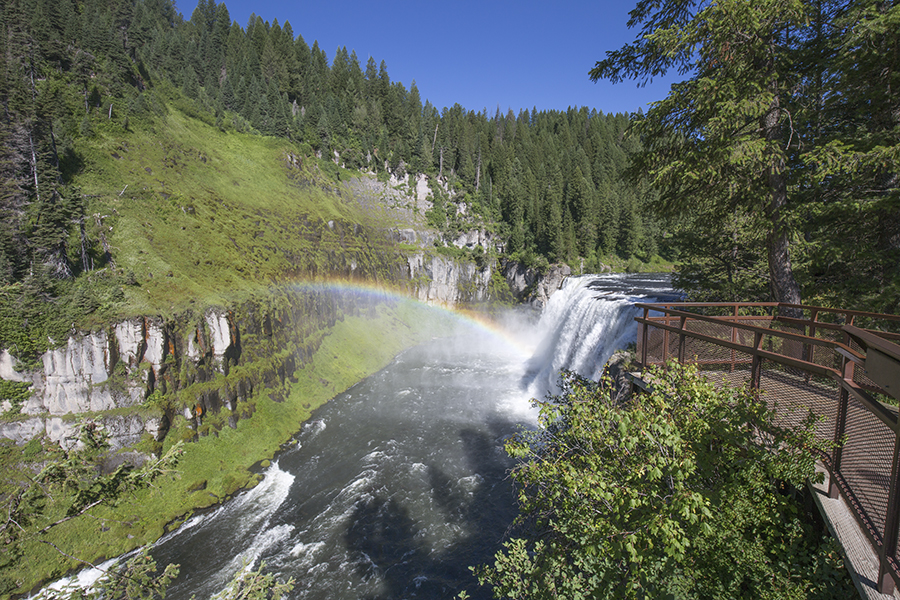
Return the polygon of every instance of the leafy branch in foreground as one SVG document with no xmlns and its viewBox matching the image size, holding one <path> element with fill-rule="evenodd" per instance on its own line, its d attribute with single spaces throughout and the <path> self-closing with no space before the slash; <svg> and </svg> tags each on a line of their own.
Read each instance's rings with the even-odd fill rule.
<svg viewBox="0 0 900 600">
<path fill-rule="evenodd" d="M 50 531 L 66 522 L 89 514 L 93 509 L 102 505 L 115 506 L 125 494 L 150 485 L 156 479 L 174 468 L 182 452 L 182 443 L 175 444 L 162 456 L 149 460 L 139 469 L 125 462 L 110 473 L 102 473 L 101 464 L 109 449 L 108 435 L 100 423 L 90 420 L 81 422 L 78 445 L 68 450 L 59 450 L 49 453 L 46 466 L 35 476 L 29 475 L 18 482 L 6 482 L 11 485 L 2 496 L 2 520 L 0 524 L 0 544 L 5 549 L 0 561 L 0 568 L 13 564 L 22 557 L 28 544 L 38 542 L 52 548 L 71 564 L 94 565 L 88 561 L 70 554 L 64 549 L 46 538 Z M 123 584 L 134 585 L 134 581 L 141 581 L 143 586 L 164 584 L 173 577 L 170 566 L 158 577 L 154 576 L 155 562 L 151 567 L 137 559 L 137 563 L 130 561 L 110 575 L 110 579 L 121 579 Z M 0 576 L 0 594 L 14 589 L 18 585 Z M 141 577 L 116 574 L 120 571 L 127 573 L 136 570 L 142 573 Z M 120 594 L 110 597 L 124 597 Z"/>
<path fill-rule="evenodd" d="M 163 455 L 149 460 L 138 469 L 125 462 L 111 473 L 102 473 L 101 465 L 109 450 L 108 435 L 101 423 L 91 420 L 81 422 L 78 444 L 67 451 L 58 450 L 36 476 L 30 476 L 2 497 L 4 522 L 0 522 L 0 543 L 5 551 L 0 557 L 0 568 L 21 558 L 28 544 L 36 542 L 44 548 L 51 548 L 69 563 L 67 569 L 75 565 L 93 568 L 102 574 L 89 588 L 71 584 L 58 589 L 43 589 L 40 596 L 46 600 L 152 599 L 165 597 L 168 586 L 178 576 L 179 566 L 172 563 L 160 569 L 146 548 L 105 568 L 67 552 L 65 546 L 55 543 L 47 534 L 65 522 L 91 514 L 92 509 L 104 505 L 110 506 L 118 504 L 125 494 L 151 485 L 154 480 L 172 471 L 183 451 L 181 443 L 175 444 Z M 280 582 L 274 574 L 264 573 L 264 562 L 257 569 L 243 568 L 216 598 L 220 600 L 278 600 L 292 589 L 294 581 Z M 17 584 L 0 577 L 0 596 L 15 588 Z"/>
<path fill-rule="evenodd" d="M 238 572 L 226 588 L 220 593 L 214 596 L 214 600 L 280 600 L 293 589 L 295 579 L 291 578 L 285 582 L 278 581 L 274 574 L 263 572 L 266 566 L 264 561 L 256 570 L 250 569 L 243 569 Z"/>
<path fill-rule="evenodd" d="M 519 486 L 520 520 L 528 533 L 506 542 L 493 564 L 475 569 L 481 583 L 493 585 L 496 598 L 842 598 L 854 593 L 833 540 L 823 538 L 811 524 L 798 497 L 814 470 L 812 422 L 795 430 L 778 426 L 766 406 L 745 389 L 717 388 L 698 376 L 692 368 L 672 364 L 666 372 L 654 372 L 654 392 L 636 396 L 624 405 L 612 400 L 608 383 L 598 384 L 565 373 L 562 395 L 541 403 L 541 430 L 521 433 L 507 444 L 507 451 L 521 461 L 512 473 Z"/>
<path fill-rule="evenodd" d="M 148 550 L 144 548 L 130 559 L 108 571 L 102 571 L 103 575 L 90 587 L 67 586 L 59 590 L 44 590 L 40 597 L 46 600 L 71 600 L 134 599 L 149 600 L 155 598 L 164 598 L 168 585 L 180 573 L 177 565 L 167 565 L 159 574 L 156 562 L 149 554 Z"/>
<path fill-rule="evenodd" d="M 160 573 L 155 561 L 145 548 L 123 563 L 106 572 L 90 587 L 85 588 L 74 586 L 65 587 L 60 590 L 44 590 L 41 599 L 46 600 L 99 600 L 112 599 L 135 600 L 148 600 L 165 597 L 168 586 L 180 573 L 177 565 L 168 565 Z M 256 569 L 243 569 L 237 573 L 222 592 L 214 596 L 214 600 L 279 600 L 293 589 L 294 581 L 279 582 L 273 574 L 264 573 L 265 562 Z"/>
</svg>

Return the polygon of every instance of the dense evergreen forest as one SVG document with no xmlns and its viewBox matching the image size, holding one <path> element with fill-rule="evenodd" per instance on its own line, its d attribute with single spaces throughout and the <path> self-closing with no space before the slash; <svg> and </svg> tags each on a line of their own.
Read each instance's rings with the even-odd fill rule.
<svg viewBox="0 0 900 600">
<path fill-rule="evenodd" d="M 286 22 L 253 16 L 245 26 L 232 21 L 225 3 L 201 0 L 187 20 L 170 0 L 12 0 L 3 4 L 0 155 L 0 283 L 20 283 L 37 295 L 109 262 L 112 254 L 87 217 L 84 198 L 72 184 L 86 164 L 79 145 L 106 128 L 141 128 L 173 108 L 225 130 L 273 136 L 296 143 L 302 153 L 382 176 L 425 173 L 437 183 L 428 222 L 448 235 L 474 225 L 491 229 L 504 241 L 505 254 L 533 266 L 562 260 L 591 272 L 611 256 L 648 262 L 658 253 L 681 263 L 675 281 L 697 299 L 730 300 L 790 299 L 892 312 L 900 309 L 898 191 L 897 6 L 869 1 L 761 6 L 756 14 L 695 22 L 698 28 L 678 38 L 642 38 L 600 62 L 590 76 L 619 80 L 648 78 L 667 69 L 681 69 L 688 79 L 645 115 L 607 115 L 595 110 L 476 112 L 457 105 L 440 109 L 421 97 L 415 85 L 391 81 L 386 64 L 339 47 L 330 59 L 315 41 L 310 45 Z M 666 30 L 679 19 L 656 16 L 642 2 L 632 17 L 643 33 Z"/>
<path fill-rule="evenodd" d="M 634 42 L 606 53 L 591 72 L 592 79 L 645 81 L 666 72 L 678 72 L 684 79 L 634 123 L 633 132 L 641 137 L 642 147 L 633 157 L 631 174 L 651 180 L 660 195 L 651 204 L 656 213 L 679 219 L 678 236 L 685 259 L 676 280 L 697 297 L 733 300 L 765 299 L 864 308 L 893 313 L 900 311 L 900 67 L 900 4 L 876 0 L 713 2 L 673 1 L 642 1 L 631 11 L 628 26 L 636 31 Z"/>
<path fill-rule="evenodd" d="M 310 45 L 287 24 L 252 16 L 245 28 L 232 21 L 225 4 L 201 0 L 187 21 L 169 0 L 15 0 L 4 3 L 0 95 L 3 106 L 2 149 L 3 189 L 0 240 L 0 281 L 7 284 L 42 274 L 65 279 L 109 259 L 104 247 L 85 230 L 84 202 L 69 184 L 84 163 L 72 143 L 115 121 L 126 129 L 157 113 L 174 97 L 182 109 L 225 128 L 288 138 L 321 157 L 333 158 L 344 167 L 386 174 L 422 173 L 443 178 L 452 194 L 438 194 L 428 222 L 448 232 L 460 227 L 457 204 L 462 203 L 507 240 L 506 251 L 528 262 L 585 259 L 587 271 L 599 265 L 597 256 L 608 254 L 648 259 L 657 253 L 658 225 L 641 210 L 648 191 L 619 177 L 636 142 L 626 135 L 628 115 L 606 115 L 583 108 L 566 111 L 474 112 L 457 105 L 439 110 L 421 97 L 413 81 L 408 88 L 390 79 L 386 65 L 370 57 L 364 67 L 355 53 L 339 47 L 331 61 L 317 43 Z"/>
</svg>

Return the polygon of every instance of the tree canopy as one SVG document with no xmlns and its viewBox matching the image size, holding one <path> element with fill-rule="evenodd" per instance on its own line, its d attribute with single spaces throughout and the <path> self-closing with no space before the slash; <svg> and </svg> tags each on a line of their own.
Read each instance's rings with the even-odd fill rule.
<svg viewBox="0 0 900 600">
<path fill-rule="evenodd" d="M 630 14 L 629 26 L 639 29 L 636 41 L 608 54 L 589 72 L 592 79 L 645 81 L 672 70 L 686 78 L 634 123 L 643 144 L 631 166 L 632 174 L 649 177 L 660 193 L 654 204 L 659 213 L 686 217 L 683 233 L 706 242 L 707 251 L 688 251 L 685 284 L 723 295 L 736 294 L 734 269 L 755 268 L 716 259 L 723 250 L 713 248 L 731 238 L 734 253 L 763 242 L 764 250 L 752 262 L 765 261 L 769 296 L 778 301 L 800 302 L 802 282 L 811 295 L 822 294 L 832 301 L 842 294 L 878 302 L 880 310 L 896 310 L 900 304 L 897 265 L 900 254 L 898 155 L 900 144 L 900 104 L 897 43 L 900 38 L 900 5 L 866 0 L 815 2 L 807 0 L 745 2 L 643 1 Z"/>
<path fill-rule="evenodd" d="M 646 194 L 618 177 L 635 142 L 624 134 L 629 115 L 609 115 L 585 108 L 562 111 L 476 112 L 457 105 L 440 109 L 421 97 L 414 81 L 407 86 L 390 78 L 387 65 L 370 57 L 365 65 L 343 45 L 330 59 L 316 41 L 309 45 L 289 22 L 267 21 L 254 14 L 244 26 L 232 21 L 225 3 L 200 0 L 188 19 L 177 12 L 173 0 L 14 0 L 3 4 L 1 46 L 4 57 L 0 89 L 4 120 L 0 133 L 0 172 L 4 174 L 0 198 L 0 283 L 13 283 L 39 270 L 52 278 L 66 279 L 103 264 L 101 251 L 89 231 L 75 233 L 85 220 L 83 199 L 71 185 L 83 165 L 77 143 L 116 123 L 126 128 L 165 112 L 175 89 L 190 102 L 178 104 L 198 115 L 213 115 L 217 125 L 245 132 L 284 137 L 352 169 L 399 175 L 422 173 L 442 177 L 456 193 L 451 198 L 491 224 L 496 222 L 511 251 L 556 261 L 610 254 L 648 258 L 657 252 L 655 221 L 641 211 Z M 455 205 L 433 219 L 453 234 L 459 226 Z"/>
</svg>

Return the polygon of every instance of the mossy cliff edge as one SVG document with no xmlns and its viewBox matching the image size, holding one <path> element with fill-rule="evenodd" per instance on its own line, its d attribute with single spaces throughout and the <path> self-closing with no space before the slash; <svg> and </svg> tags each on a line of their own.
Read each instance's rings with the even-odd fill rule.
<svg viewBox="0 0 900 600">
<path fill-rule="evenodd" d="M 452 256 L 435 251 L 433 243 L 414 245 L 399 231 L 423 225 L 419 209 L 428 194 L 414 184 L 389 186 L 309 156 L 285 141 L 220 131 L 173 110 L 147 130 L 100 132 L 80 150 L 88 159 L 77 183 L 91 203 L 92 220 L 83 231 L 85 245 L 97 248 L 95 265 L 64 290 L 63 309 L 51 318 L 24 319 L 6 297 L 0 375 L 7 388 L 31 391 L 4 399 L 0 431 L 4 494 L 25 482 L 57 451 L 75 446 L 79 421 L 90 420 L 104 426 L 113 445 L 102 466 L 111 470 L 123 462 L 142 463 L 180 442 L 187 442 L 176 473 L 109 506 L 99 505 L 87 515 L 63 522 L 39 536 L 73 557 L 93 562 L 153 541 L 198 509 L 215 504 L 256 481 L 249 467 L 273 455 L 318 406 L 384 366 L 401 350 L 449 329 L 448 320 L 406 296 L 444 305 L 488 300 L 499 284 L 491 257 L 471 259 L 465 246 Z M 20 593 L 81 565 L 35 538 L 26 543 L 22 559 L 4 566 L 0 578 L 0 596 Z M 30 528 L 36 531 L 65 517 L 65 507 L 50 505 Z M 361 176 L 375 192 L 364 198 L 346 185 Z"/>
</svg>

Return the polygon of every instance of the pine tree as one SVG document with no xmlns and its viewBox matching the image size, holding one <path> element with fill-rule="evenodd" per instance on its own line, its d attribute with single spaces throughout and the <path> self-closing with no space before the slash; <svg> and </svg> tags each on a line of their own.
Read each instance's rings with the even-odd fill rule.
<svg viewBox="0 0 900 600">
<path fill-rule="evenodd" d="M 23 188 L 23 168 L 25 160 L 11 141 L 11 133 L 4 128 L 0 130 L 0 286 L 12 283 L 23 275 L 23 270 L 27 262 L 23 232 L 23 221 L 25 217 L 27 198 Z"/>
<path fill-rule="evenodd" d="M 231 83 L 231 77 L 226 77 L 220 87 L 219 98 L 225 108 L 233 111 L 238 109 L 237 96 Z"/>
<path fill-rule="evenodd" d="M 577 167 L 574 176 L 571 203 L 574 212 L 573 219 L 575 228 L 577 232 L 578 252 L 585 257 L 595 250 L 597 243 L 597 218 L 593 188 L 582 172 L 581 167 Z"/>
<path fill-rule="evenodd" d="M 198 97 L 200 85 L 197 74 L 192 66 L 186 65 L 183 70 L 182 75 L 182 82 L 183 80 L 182 89 L 183 93 L 190 98 L 196 99 Z"/>
<path fill-rule="evenodd" d="M 282 61 L 284 66 L 284 73 L 279 82 L 281 90 L 288 94 L 288 98 L 292 102 L 298 99 L 302 92 L 302 78 L 301 67 L 297 57 L 293 30 L 289 22 L 285 21 L 284 25 L 281 32 L 281 38 L 277 46 Z"/>
<path fill-rule="evenodd" d="M 636 200 L 632 193 L 627 193 L 620 197 L 621 205 L 621 219 L 620 217 L 617 245 L 617 250 L 620 255 L 626 258 L 634 257 L 638 255 L 640 249 L 643 236 L 643 230 L 642 223 Z"/>
<path fill-rule="evenodd" d="M 224 2 L 216 6 L 213 26 L 209 36 L 209 42 L 205 58 L 206 63 L 212 76 L 218 83 L 225 77 L 226 59 L 231 26 L 232 25 L 230 15 Z"/>
<path fill-rule="evenodd" d="M 701 209 L 700 202 L 715 204 L 730 203 L 760 206 L 764 212 L 771 298 L 788 303 L 801 303 L 800 289 L 793 272 L 790 254 L 791 224 L 788 213 L 788 120 L 785 108 L 791 91 L 798 83 L 798 73 L 790 68 L 798 34 L 806 25 L 806 8 L 802 0 L 768 0 L 749 4 L 734 0 L 689 9 L 676 2 L 642 3 L 632 16 L 631 24 L 642 28 L 636 42 L 610 53 L 591 70 L 591 77 L 620 81 L 626 78 L 646 79 L 670 69 L 694 72 L 691 78 L 674 86 L 666 99 L 654 105 L 638 125 L 645 142 L 645 150 L 640 154 L 635 168 L 648 174 L 662 191 L 658 207 L 671 215 Z"/>
<path fill-rule="evenodd" d="M 809 119 L 817 135 L 816 139 L 804 139 L 804 148 L 812 149 L 802 157 L 805 163 L 815 167 L 815 177 L 803 189 L 808 190 L 812 201 L 806 204 L 812 227 L 807 236 L 810 240 L 811 272 L 818 289 L 835 303 L 847 296 L 858 297 L 875 311 L 896 313 L 900 308 L 900 188 L 900 78 L 900 4 L 857 0 L 847 5 L 826 3 L 816 15 L 822 23 L 813 22 L 816 32 L 809 43 L 811 58 L 806 62 L 818 69 L 809 78 L 813 93 L 817 84 L 823 89 L 814 96 Z"/>
</svg>

